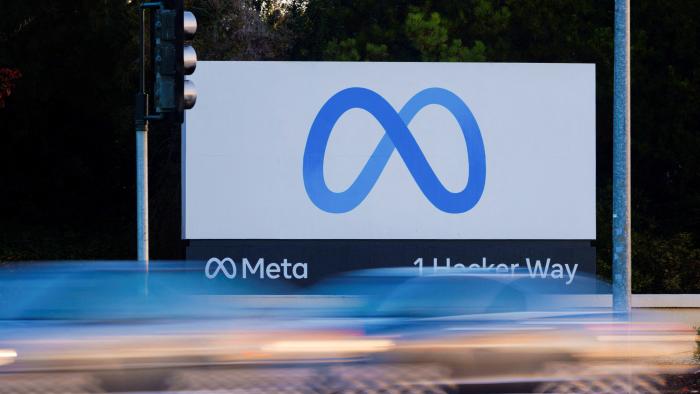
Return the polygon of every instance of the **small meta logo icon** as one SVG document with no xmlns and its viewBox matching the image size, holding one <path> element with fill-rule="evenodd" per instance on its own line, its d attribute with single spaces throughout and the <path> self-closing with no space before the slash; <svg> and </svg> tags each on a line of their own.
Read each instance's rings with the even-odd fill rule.
<svg viewBox="0 0 700 394">
<path fill-rule="evenodd" d="M 210 258 L 205 265 L 205 275 L 208 279 L 212 279 L 216 277 L 220 272 L 229 279 L 233 279 L 236 277 L 237 269 L 235 263 L 232 259 L 227 257 L 223 259 L 219 259 L 215 257 Z M 211 270 L 213 264 L 217 265 Z"/>
<path fill-rule="evenodd" d="M 338 92 L 325 103 L 317 115 L 310 129 L 303 158 L 303 176 L 306 192 L 313 203 L 322 210 L 331 213 L 344 213 L 353 210 L 366 198 L 381 174 L 395 148 L 422 192 L 435 207 L 444 212 L 457 214 L 467 212 L 477 204 L 483 193 L 486 175 L 485 151 L 482 136 L 476 120 L 467 105 L 455 94 L 443 88 L 428 88 L 414 95 L 398 113 L 382 96 L 367 88 L 353 87 Z M 466 143 L 466 152 L 468 156 L 468 183 L 462 191 L 453 193 L 444 187 L 429 164 L 408 127 L 409 123 L 420 110 L 431 104 L 439 105 L 450 111 L 459 124 Z M 333 192 L 326 185 L 323 172 L 325 153 L 330 135 L 338 119 L 346 112 L 355 108 L 363 109 L 375 117 L 384 129 L 385 134 L 356 179 L 349 188 L 342 192 Z"/>
</svg>

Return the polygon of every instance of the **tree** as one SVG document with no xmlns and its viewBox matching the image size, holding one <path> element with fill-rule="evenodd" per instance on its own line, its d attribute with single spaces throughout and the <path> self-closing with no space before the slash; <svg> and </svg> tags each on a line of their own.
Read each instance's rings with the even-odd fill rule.
<svg viewBox="0 0 700 394">
<path fill-rule="evenodd" d="M 5 101 L 11 94 L 15 86 L 17 80 L 21 78 L 21 73 L 19 70 L 7 68 L 0 68 L 0 109 L 5 106 Z"/>
<path fill-rule="evenodd" d="M 0 128 L 4 137 L 0 147 L 0 178 L 2 185 L 0 196 L 0 259 L 69 258 L 86 257 L 129 258 L 133 249 L 131 222 L 134 203 L 133 173 L 132 101 L 136 86 L 138 13 L 124 2 L 59 2 L 44 0 L 4 3 L 0 27 L 0 67 L 22 70 L 22 78 L 12 91 L 12 98 L 0 113 Z"/>
<path fill-rule="evenodd" d="M 449 39 L 448 28 L 438 12 L 432 12 L 429 17 L 423 12 L 413 8 L 407 15 L 404 27 L 405 33 L 412 45 L 420 52 L 422 61 L 486 61 L 485 53 L 486 47 L 482 41 L 477 40 L 472 48 L 462 46 L 462 39 Z"/>
<path fill-rule="evenodd" d="M 199 21 L 200 28 L 195 39 L 195 45 L 201 58 L 211 60 L 263 60 L 283 58 L 287 53 L 292 40 L 290 32 L 286 27 L 286 19 L 295 3 L 288 5 L 277 0 L 264 1 L 236 0 L 200 0 L 193 2 L 193 9 Z"/>
<path fill-rule="evenodd" d="M 134 255 L 132 98 L 136 88 L 138 11 L 122 1 L 71 1 L 29 0 L 4 3 L 0 20 L 0 70 L 20 70 L 22 75 L 0 71 L 0 102 L 7 104 L 0 112 L 0 128 L 4 139 L 0 147 L 0 218 L 0 259 L 126 257 Z M 580 62 L 596 63 L 598 270 L 606 276 L 610 273 L 612 55 L 613 2 L 590 0 L 462 0 L 187 0 L 200 22 L 195 44 L 201 60 L 306 60 Z M 691 2 L 640 0 L 632 5 L 632 101 L 633 285 L 635 291 L 700 291 L 700 245 L 700 165 L 696 147 L 700 146 L 700 52 L 696 50 L 700 20 L 700 9 Z M 181 257 L 183 248 L 179 240 L 179 201 L 171 197 L 179 193 L 179 132 L 152 127 L 152 202 L 155 230 L 154 257 Z"/>
</svg>

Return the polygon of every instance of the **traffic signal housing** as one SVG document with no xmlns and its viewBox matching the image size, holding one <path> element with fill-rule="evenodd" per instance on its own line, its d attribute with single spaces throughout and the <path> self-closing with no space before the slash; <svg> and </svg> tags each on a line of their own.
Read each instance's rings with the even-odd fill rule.
<svg viewBox="0 0 700 394">
<path fill-rule="evenodd" d="M 195 16 L 190 12 L 184 10 L 183 0 L 164 0 L 155 12 L 152 35 L 154 48 L 154 70 L 155 74 L 154 89 L 154 102 L 155 112 L 178 123 L 182 123 L 184 119 L 184 111 L 193 107 L 196 103 L 197 93 L 193 82 L 185 79 L 185 75 L 191 75 L 196 69 L 197 56 L 195 50 L 190 44 L 197 29 L 197 22 Z"/>
</svg>

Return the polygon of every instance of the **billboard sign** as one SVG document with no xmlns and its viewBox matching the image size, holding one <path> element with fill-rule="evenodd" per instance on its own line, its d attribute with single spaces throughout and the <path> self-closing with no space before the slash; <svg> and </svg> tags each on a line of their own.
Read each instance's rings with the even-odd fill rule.
<svg viewBox="0 0 700 394">
<path fill-rule="evenodd" d="M 556 240 L 595 240 L 595 66 L 587 64 L 253 62 L 199 62 L 198 67 L 199 104 L 187 114 L 183 158 L 183 238 L 188 239 L 311 239 Z"/>
</svg>

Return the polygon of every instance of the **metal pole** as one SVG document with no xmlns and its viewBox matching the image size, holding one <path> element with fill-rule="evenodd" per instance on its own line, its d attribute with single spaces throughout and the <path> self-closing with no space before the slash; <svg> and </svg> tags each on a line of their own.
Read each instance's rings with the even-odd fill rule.
<svg viewBox="0 0 700 394">
<path fill-rule="evenodd" d="M 138 261 L 148 263 L 149 257 L 148 241 L 149 237 L 148 214 L 148 144 L 147 140 L 148 124 L 148 101 L 146 93 L 145 61 L 146 51 L 145 39 L 146 9 L 142 9 L 140 33 L 140 64 L 141 68 L 140 83 L 140 91 L 135 102 L 136 155 L 136 181 L 137 203 L 137 255 Z"/>
<path fill-rule="evenodd" d="M 148 213 L 148 145 L 147 136 L 148 126 L 145 121 L 142 128 L 136 128 L 136 154 L 137 198 L 137 240 L 138 260 L 142 262 L 148 262 L 149 258 L 149 250 L 148 246 L 149 238 Z"/>
<path fill-rule="evenodd" d="M 631 128 L 630 99 L 630 0 L 615 0 L 614 61 L 613 161 L 613 221 L 612 225 L 613 267 L 613 307 L 616 312 L 629 313 L 631 305 L 631 218 L 630 203 L 631 199 L 630 176 L 630 132 Z"/>
</svg>

